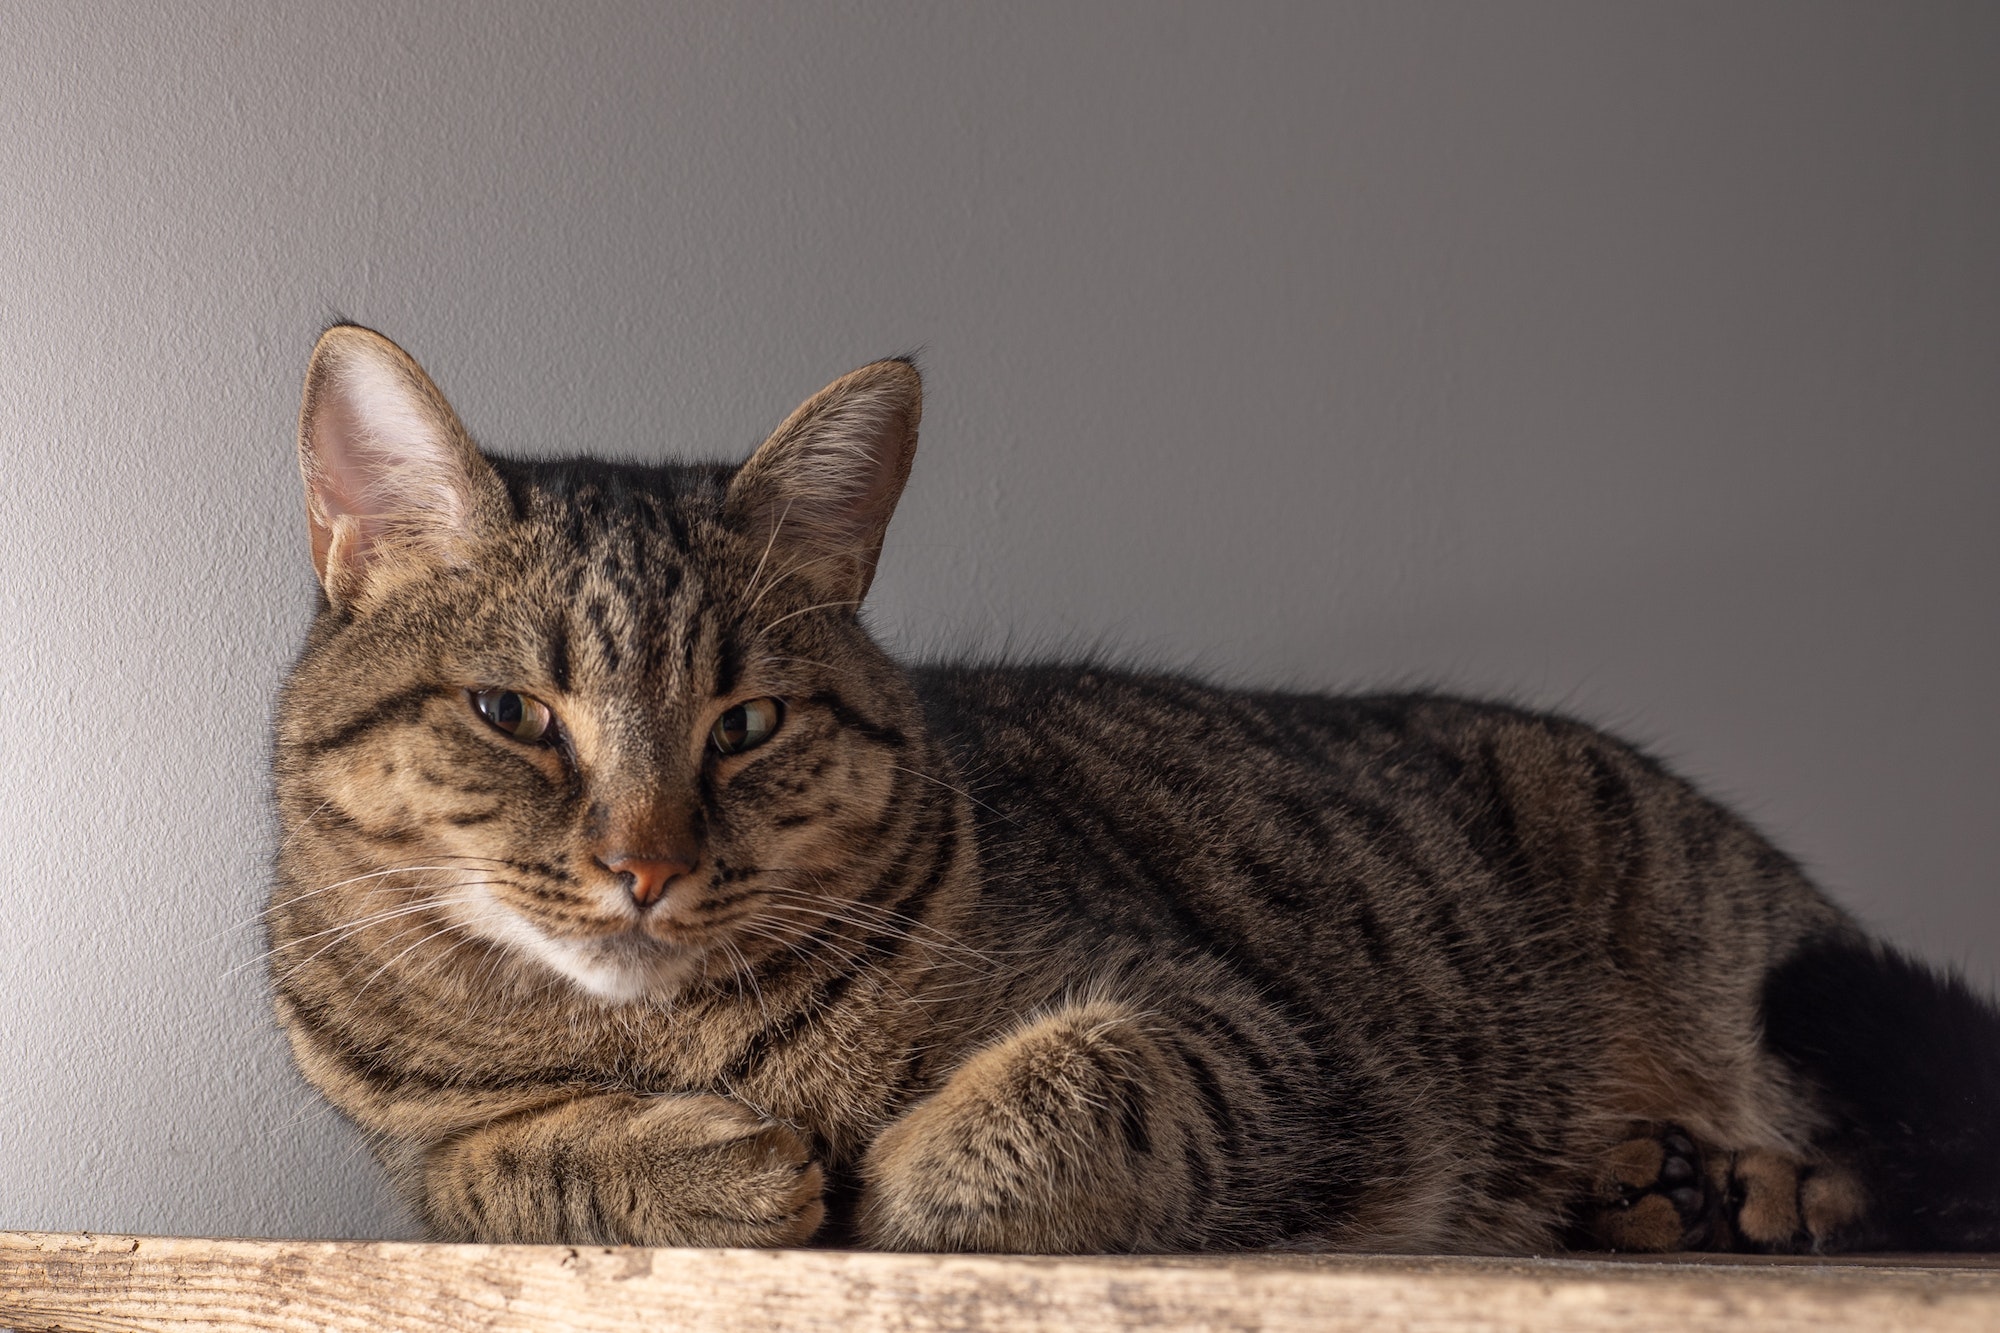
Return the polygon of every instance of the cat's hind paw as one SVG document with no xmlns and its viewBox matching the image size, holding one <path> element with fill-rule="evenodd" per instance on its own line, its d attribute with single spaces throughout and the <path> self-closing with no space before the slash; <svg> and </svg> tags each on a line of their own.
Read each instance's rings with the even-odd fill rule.
<svg viewBox="0 0 2000 1333">
<path fill-rule="evenodd" d="M 1843 1237 L 1860 1221 L 1865 1210 L 1865 1194 L 1857 1178 L 1841 1166 L 1825 1162 L 1811 1164 L 1784 1153 L 1755 1149 L 1725 1155 L 1717 1175 L 1725 1178 L 1727 1213 L 1733 1224 L 1735 1248 L 1766 1253 L 1822 1252 L 1841 1248 Z"/>
<path fill-rule="evenodd" d="M 1603 1162 L 1590 1205 L 1581 1220 L 1582 1245 L 1614 1251 L 1653 1252 L 1714 1248 L 1723 1235 L 1722 1196 L 1695 1139 L 1676 1125 L 1649 1126 L 1613 1148 Z"/>
</svg>

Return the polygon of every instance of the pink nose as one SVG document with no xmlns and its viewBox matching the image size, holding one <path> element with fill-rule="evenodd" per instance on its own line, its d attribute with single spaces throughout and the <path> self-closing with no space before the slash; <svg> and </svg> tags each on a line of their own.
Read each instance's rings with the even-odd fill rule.
<svg viewBox="0 0 2000 1333">
<path fill-rule="evenodd" d="M 682 861 L 618 855 L 600 861 L 612 873 L 629 877 L 628 891 L 636 904 L 642 907 L 648 906 L 661 897 L 672 880 L 689 873 L 693 867 Z"/>
</svg>

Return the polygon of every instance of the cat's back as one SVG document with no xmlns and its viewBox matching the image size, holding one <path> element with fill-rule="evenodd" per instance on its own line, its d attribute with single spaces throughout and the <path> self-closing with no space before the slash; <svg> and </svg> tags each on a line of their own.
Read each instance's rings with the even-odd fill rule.
<svg viewBox="0 0 2000 1333">
<path fill-rule="evenodd" d="M 1133 831 L 1154 842 L 1172 838 L 1176 821 L 1213 835 L 1216 820 L 1231 823 L 1230 841 L 1257 841 L 1256 814 L 1290 815 L 1285 831 L 1297 834 L 1332 809 L 1344 810 L 1376 838 L 1414 837 L 1441 820 L 1468 834 L 1532 776 L 1546 792 L 1585 768 L 1596 769 L 1600 805 L 1628 798 L 1630 785 L 1673 780 L 1629 745 L 1576 721 L 1498 703 L 1420 692 L 1343 695 L 1228 689 L 1180 675 L 1116 670 L 1094 665 L 936 665 L 911 672 L 932 732 L 946 742 L 990 816 L 1034 817 L 1056 808 L 1095 807 L 1110 815 L 1151 813 L 1159 819 Z"/>
<path fill-rule="evenodd" d="M 1637 980 L 1665 974 L 1686 953 L 1690 923 L 1700 923 L 1705 966 L 1753 974 L 1788 938 L 1838 916 L 1789 861 L 1738 817 L 1627 743 L 1575 720 L 1503 704 L 1421 693 L 1338 696 L 1223 689 L 1178 676 L 1052 666 L 932 666 L 912 673 L 930 725 L 952 754 L 976 807 L 988 887 L 1028 925 L 1055 920 L 1058 930 L 1227 951 L 1264 973 L 1303 982 L 1366 971 L 1422 979 L 1539 975 L 1584 988 L 1602 972 Z"/>
</svg>

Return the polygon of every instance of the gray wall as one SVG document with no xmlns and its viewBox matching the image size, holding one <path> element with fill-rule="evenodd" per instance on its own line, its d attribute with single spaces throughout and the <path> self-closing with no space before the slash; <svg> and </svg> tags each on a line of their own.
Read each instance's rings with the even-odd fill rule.
<svg viewBox="0 0 2000 1333">
<path fill-rule="evenodd" d="M 2000 958 L 1993 841 L 2000 406 L 2000 8 L 1990 4 L 1083 6 L 372 4 L 61 7 L 0 0 L 0 873 L 0 1226 L 349 1236 L 407 1229 L 344 1127 L 295 1081 L 268 1015 L 256 953 L 270 835 L 263 770 L 271 695 L 308 619 L 312 590 L 290 441 L 310 339 L 336 313 L 382 327 L 422 357 L 491 447 L 738 456 L 803 395 L 861 360 L 919 346 L 930 378 L 924 448 L 877 585 L 876 623 L 906 649 L 1100 642 L 1240 680 L 1325 687 L 1423 681 L 1565 707 L 1640 737 L 1746 809 L 1885 932 L 1990 979 Z"/>
</svg>

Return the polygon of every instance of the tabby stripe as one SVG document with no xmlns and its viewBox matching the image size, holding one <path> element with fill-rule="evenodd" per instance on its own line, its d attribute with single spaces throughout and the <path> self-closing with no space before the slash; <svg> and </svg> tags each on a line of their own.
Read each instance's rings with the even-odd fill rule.
<svg viewBox="0 0 2000 1333">
<path fill-rule="evenodd" d="M 1142 1094 L 1133 1084 L 1129 1072 L 1110 1063 L 1093 1051 L 1094 1062 L 1116 1090 L 1118 1127 L 1127 1147 L 1135 1156 L 1149 1157 L 1153 1155 L 1153 1141 Z"/>
<path fill-rule="evenodd" d="M 420 714 L 424 705 L 439 692 L 433 687 L 425 686 L 410 689 L 375 703 L 368 712 L 326 735 L 305 740 L 300 747 L 312 755 L 322 755 L 351 745 L 379 727 L 392 723 L 407 722 Z"/>
<path fill-rule="evenodd" d="M 585 602 L 583 608 L 585 621 L 597 643 L 599 655 L 603 658 L 607 672 L 617 672 L 621 659 L 618 644 L 608 624 L 609 615 L 608 604 L 600 597 L 592 597 Z"/>
<path fill-rule="evenodd" d="M 1488 799 L 1483 812 L 1488 818 L 1468 825 L 1468 832 L 1488 832 L 1492 836 L 1471 838 L 1475 849 L 1498 876 L 1521 887 L 1528 887 L 1534 870 L 1520 832 L 1518 811 L 1509 797 L 1509 773 L 1499 757 L 1495 742 L 1488 738 L 1479 744 L 1477 751 Z"/>
<path fill-rule="evenodd" d="M 1261 1031 L 1237 1022 L 1235 1016 L 1227 1011 L 1202 1002 L 1199 997 L 1189 997 L 1194 999 L 1194 1008 L 1188 1016 L 1206 1037 L 1220 1035 L 1218 1045 L 1246 1063 L 1260 1081 L 1268 1081 L 1270 1076 L 1278 1072 L 1279 1062 L 1261 1049 Z M 1291 1091 L 1290 1084 L 1281 1082 L 1278 1086 L 1288 1095 Z"/>
<path fill-rule="evenodd" d="M 437 774 L 420 762 L 412 767 L 411 771 L 425 784 L 468 795 L 499 795 L 508 792 L 509 788 L 494 784 L 459 780 Z"/>
<path fill-rule="evenodd" d="M 933 853 L 930 868 L 922 882 L 880 910 L 897 912 L 901 920 L 889 922 L 880 930 L 851 943 L 853 962 L 842 971 L 820 983 L 806 1006 L 825 1010 L 835 1006 L 865 969 L 865 961 L 874 958 L 887 962 L 901 958 L 903 947 L 912 941 L 913 927 L 924 925 L 920 912 L 948 875 L 957 843 L 957 831 L 949 826 L 938 837 L 945 839 Z M 841 922 L 832 921 L 778 958 L 778 966 L 763 973 L 767 981 L 782 980 L 815 958 L 815 950 L 826 949 L 839 934 Z M 912 839 L 905 849 L 905 866 L 910 848 L 923 849 L 930 841 L 929 836 Z M 907 867 L 900 872 L 905 880 L 910 872 Z M 891 882 L 886 874 L 881 883 Z"/>
<path fill-rule="evenodd" d="M 545 634 L 546 643 L 544 669 L 548 679 L 558 692 L 568 693 L 572 687 L 569 631 L 566 619 L 560 614 L 553 618 Z"/>
<path fill-rule="evenodd" d="M 691 537 L 686 518 L 678 507 L 663 503 L 658 497 L 648 495 L 648 508 L 655 525 L 653 530 L 657 532 L 662 526 L 673 542 L 677 555 L 686 556 L 691 550 Z"/>
<path fill-rule="evenodd" d="M 604 1210 L 597 1186 L 593 1183 L 585 1185 L 588 1203 L 587 1207 L 590 1229 L 590 1236 L 600 1244 L 609 1245 L 619 1244 L 624 1238 L 614 1231 Z"/>
<path fill-rule="evenodd" d="M 568 871 L 548 863 L 511 858 L 502 858 L 503 864 L 530 874 L 536 875 L 566 883 L 575 882 L 575 876 Z"/>
<path fill-rule="evenodd" d="M 891 826 L 906 813 L 904 802 L 912 806 L 896 857 L 858 901 L 865 906 L 893 909 L 898 901 L 897 892 L 907 889 L 915 857 L 927 849 L 925 844 L 938 834 L 942 821 L 937 817 L 947 809 L 939 788 L 911 793 L 906 789 L 915 787 L 919 780 L 898 769 L 892 781 L 890 798 L 882 818 L 871 832 L 869 841 L 874 844 L 885 840 L 891 831 Z"/>
<path fill-rule="evenodd" d="M 734 692 L 742 676 L 744 657 L 742 647 L 733 634 L 721 633 L 715 651 L 716 664 L 713 691 L 717 696 L 728 696 Z"/>
<path fill-rule="evenodd" d="M 908 739 L 900 729 L 875 723 L 863 717 L 839 697 L 829 692 L 818 692 L 807 697 L 807 702 L 826 710 L 838 724 L 871 742 L 892 749 L 900 750 L 907 747 Z"/>
<path fill-rule="evenodd" d="M 1640 883 L 1652 859 L 1650 842 L 1637 816 L 1637 798 L 1632 786 L 1600 749 L 1592 746 L 1585 754 L 1593 780 L 1592 801 L 1601 832 L 1617 861 L 1609 891 L 1611 918 L 1615 922 L 1632 910 L 1628 887 Z M 1615 926 L 1610 944 L 1613 960 L 1623 969 L 1633 965 L 1627 946 Z M 1700 937 L 1692 931 L 1687 939 Z"/>
<path fill-rule="evenodd" d="M 1201 1105 L 1215 1137 L 1225 1156 L 1233 1160 L 1242 1158 L 1245 1146 L 1235 1107 L 1209 1059 L 1193 1047 L 1186 1034 L 1170 1033 L 1167 1039 L 1195 1083 Z"/>
</svg>

